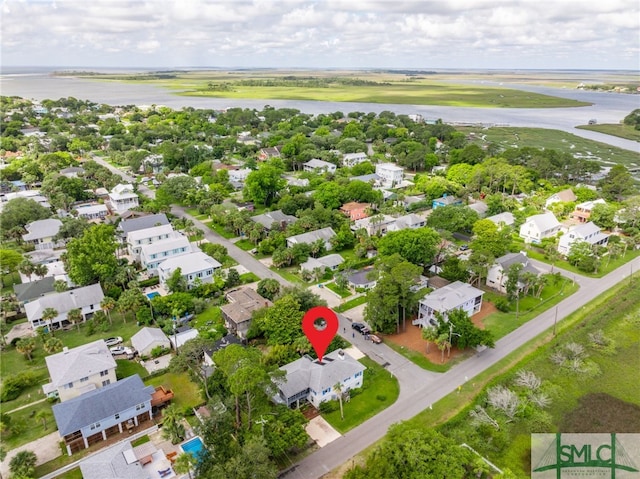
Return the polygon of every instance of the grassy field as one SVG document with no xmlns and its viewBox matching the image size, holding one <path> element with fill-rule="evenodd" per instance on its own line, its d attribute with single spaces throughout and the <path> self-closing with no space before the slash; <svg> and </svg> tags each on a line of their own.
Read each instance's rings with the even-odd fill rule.
<svg viewBox="0 0 640 479">
<path fill-rule="evenodd" d="M 408 76 L 403 73 L 381 72 L 280 72 L 274 70 L 250 72 L 173 72 L 165 78 L 143 74 L 137 75 L 93 75 L 88 78 L 99 80 L 124 81 L 133 83 L 144 82 L 175 91 L 178 95 L 222 98 L 311 100 L 326 101 L 432 105 L 474 107 L 517 108 L 549 108 L 587 106 L 589 103 L 501 87 L 475 84 L 463 84 L 471 77 L 457 76 L 458 83 L 450 77 L 420 76 Z M 365 84 L 353 84 L 363 79 Z M 245 80 L 253 80 L 254 84 L 250 85 Z M 266 82 L 271 82 L 274 86 L 266 86 Z M 215 88 L 210 88 L 208 84 L 215 84 Z M 255 81 L 263 82 L 255 85 Z"/>
<path fill-rule="evenodd" d="M 367 299 L 366 300 L 366 295 L 363 295 L 350 300 L 343 303 L 334 309 L 338 312 L 344 312 L 366 303 Z"/>
<path fill-rule="evenodd" d="M 504 148 L 519 147 L 531 147 L 541 149 L 554 149 L 558 151 L 569 152 L 576 157 L 598 161 L 618 163 L 627 166 L 640 164 L 640 155 L 636 152 L 619 148 L 561 131 L 538 128 L 494 127 L 486 129 L 479 127 L 457 127 L 458 130 L 468 134 L 474 133 L 476 139 L 471 142 L 482 145 L 488 142 L 498 144 Z"/>
<path fill-rule="evenodd" d="M 148 373 L 144 367 L 138 362 L 132 361 L 125 359 L 116 360 L 116 375 L 118 380 L 137 374 L 141 377 L 145 377 Z"/>
<path fill-rule="evenodd" d="M 249 251 L 257 247 L 256 246 L 256 245 L 250 241 L 246 239 L 237 240 L 234 244 L 239 248 L 245 251 Z"/>
<path fill-rule="evenodd" d="M 343 434 L 354 427 L 364 422 L 395 402 L 399 394 L 399 385 L 396 377 L 391 377 L 387 371 L 374 361 L 365 357 L 359 361 L 367 367 L 364 373 L 362 392 L 351 398 L 349 402 L 343 402 L 344 419 L 340 419 L 340 409 L 322 415 L 336 430 Z"/>
<path fill-rule="evenodd" d="M 45 401 L 8 414 L 11 422 L 9 432 L 3 432 L 2 437 L 2 442 L 6 449 L 10 450 L 38 439 L 57 430 L 57 426 L 53 416 L 52 408 L 52 404 Z M 40 418 L 34 416 L 40 411 L 45 411 L 46 417 L 45 416 L 46 423 Z"/>
<path fill-rule="evenodd" d="M 625 255 L 614 259 L 607 262 L 606 256 L 603 260 L 599 268 L 597 273 L 585 273 L 581 271 L 576 267 L 564 260 L 560 260 L 555 262 L 554 266 L 564 269 L 570 272 L 593 278 L 598 278 L 602 277 L 621 266 L 627 263 L 640 255 L 640 250 L 628 250 Z M 531 258 L 550 264 L 550 263 L 539 250 L 533 248 L 529 245 L 527 253 Z"/>
<path fill-rule="evenodd" d="M 260 278 L 255 274 L 251 272 L 241 274 L 240 278 L 242 282 L 242 284 L 246 284 L 260 281 Z"/>
<path fill-rule="evenodd" d="M 335 283 L 336 282 L 329 282 L 331 283 L 326 283 L 322 286 L 326 287 L 337 294 L 342 298 L 344 298 L 348 297 L 352 295 L 352 292 L 350 290 L 338 287 Z"/>
<path fill-rule="evenodd" d="M 204 402 L 199 385 L 194 384 L 190 379 L 188 373 L 173 373 L 169 372 L 162 375 L 151 378 L 144 382 L 147 385 L 157 386 L 161 385 L 173 391 L 175 395 L 172 404 L 176 405 L 180 411 L 185 411 Z"/>
<path fill-rule="evenodd" d="M 594 125 L 581 125 L 576 128 L 594 131 L 631 140 L 640 142 L 640 130 L 637 130 L 631 126 L 622 124 L 596 124 Z"/>
</svg>

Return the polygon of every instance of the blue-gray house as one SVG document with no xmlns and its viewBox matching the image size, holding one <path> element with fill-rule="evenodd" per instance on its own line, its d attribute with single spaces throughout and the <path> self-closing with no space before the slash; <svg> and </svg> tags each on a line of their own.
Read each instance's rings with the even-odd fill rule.
<svg viewBox="0 0 640 479">
<path fill-rule="evenodd" d="M 58 427 L 59 433 L 64 442 L 69 455 L 126 430 L 136 429 L 140 424 L 152 420 L 152 398 L 156 388 L 152 386 L 145 386 L 140 376 L 136 374 L 101 388 L 92 390 L 74 398 L 53 406 L 53 413 Z"/>
</svg>

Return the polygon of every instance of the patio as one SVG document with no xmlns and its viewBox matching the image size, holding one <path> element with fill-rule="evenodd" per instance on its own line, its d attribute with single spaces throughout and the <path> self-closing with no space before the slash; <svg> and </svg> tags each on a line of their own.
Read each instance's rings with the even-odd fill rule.
<svg viewBox="0 0 640 479">
<path fill-rule="evenodd" d="M 150 359 L 146 361 L 140 361 L 140 364 L 151 374 L 157 371 L 163 370 L 169 367 L 169 364 L 173 354 L 167 354 L 154 359 Z"/>
</svg>

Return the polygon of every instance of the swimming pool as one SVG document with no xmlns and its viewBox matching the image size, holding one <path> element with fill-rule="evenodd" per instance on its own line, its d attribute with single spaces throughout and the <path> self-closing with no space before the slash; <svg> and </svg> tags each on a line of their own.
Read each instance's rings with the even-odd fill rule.
<svg viewBox="0 0 640 479">
<path fill-rule="evenodd" d="M 153 299 L 155 297 L 160 295 L 161 294 L 155 291 L 154 292 L 148 293 L 146 295 L 149 299 Z"/>
<path fill-rule="evenodd" d="M 198 459 L 199 454 L 200 454 L 204 447 L 204 445 L 200 437 L 197 436 L 180 445 L 183 452 L 191 454 L 194 458 Z"/>
</svg>

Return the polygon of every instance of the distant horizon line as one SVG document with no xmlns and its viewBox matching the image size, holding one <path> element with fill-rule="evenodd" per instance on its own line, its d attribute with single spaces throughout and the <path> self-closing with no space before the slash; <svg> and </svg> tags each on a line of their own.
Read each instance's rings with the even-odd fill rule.
<svg viewBox="0 0 640 479">
<path fill-rule="evenodd" d="M 620 68 L 529 68 L 507 67 L 468 68 L 456 67 L 388 67 L 381 66 L 361 67 L 309 67 L 275 66 L 263 67 L 255 66 L 251 67 L 245 66 L 152 66 L 97 66 L 43 65 L 0 65 L 0 72 L 6 69 L 75 70 L 81 69 L 84 71 L 116 69 L 121 70 L 149 70 L 153 71 L 192 70 L 229 70 L 233 71 L 242 70 L 290 70 L 313 71 L 333 70 L 352 71 L 369 71 L 373 70 L 392 71 L 510 71 L 544 71 L 567 72 L 580 72 L 584 71 L 595 72 L 620 72 L 639 73 L 639 70 Z"/>
</svg>

